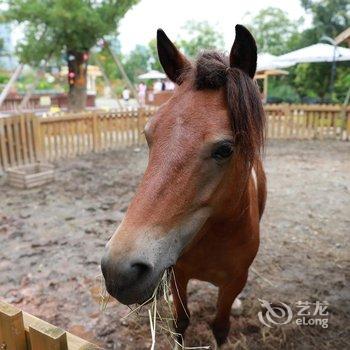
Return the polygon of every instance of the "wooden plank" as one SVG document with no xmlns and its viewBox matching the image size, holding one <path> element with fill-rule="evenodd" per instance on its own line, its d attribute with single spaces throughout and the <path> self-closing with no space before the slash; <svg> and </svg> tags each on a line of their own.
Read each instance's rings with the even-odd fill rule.
<svg viewBox="0 0 350 350">
<path fill-rule="evenodd" d="M 283 116 L 283 112 L 282 110 L 279 112 L 278 119 L 277 132 L 278 138 L 282 138 L 282 132 Z"/>
<path fill-rule="evenodd" d="M 143 131 L 142 126 L 143 110 L 144 109 L 139 109 L 138 112 L 136 122 L 136 144 L 139 145 L 141 144 L 141 138 Z"/>
<path fill-rule="evenodd" d="M 56 159 L 60 159 L 63 157 L 62 146 L 62 127 L 61 122 L 57 122 L 56 125 L 56 138 L 57 150 Z"/>
<path fill-rule="evenodd" d="M 76 336 L 66 332 L 68 349 L 71 350 L 94 350 L 101 349 L 101 348 Z M 25 329 L 29 331 L 29 327 L 39 328 L 40 329 L 43 327 L 52 327 L 50 324 L 32 315 L 23 312 L 24 325 Z M 34 350 L 33 347 L 32 350 Z M 42 349 L 37 349 L 40 350 Z"/>
<path fill-rule="evenodd" d="M 269 117 L 269 136 L 270 138 L 274 138 L 275 136 L 275 131 L 274 133 L 275 127 L 275 116 L 274 112 L 271 111 Z"/>
<path fill-rule="evenodd" d="M 293 108 L 289 106 L 289 125 L 288 138 L 292 138 L 293 137 L 294 127 L 294 110 Z"/>
<path fill-rule="evenodd" d="M 68 129 L 69 141 L 70 139 L 69 146 L 69 157 L 74 157 L 75 155 L 76 150 L 75 146 L 74 133 L 74 121 L 69 121 L 71 122 L 67 122 Z"/>
<path fill-rule="evenodd" d="M 1 167 L 1 164 L 4 169 L 8 168 L 9 164 L 8 155 L 5 137 L 6 139 L 5 133 L 5 129 L 4 120 L 5 119 L 0 117 L 0 154 L 1 158 L 0 165 Z"/>
<path fill-rule="evenodd" d="M 18 165 L 23 165 L 23 161 L 22 150 L 20 134 L 19 127 L 19 121 L 20 123 L 19 117 L 15 116 L 17 117 L 13 117 L 12 122 L 13 122 L 14 138 L 14 145 L 15 149 L 16 159 Z"/>
<path fill-rule="evenodd" d="M 32 349 L 45 350 L 68 350 L 67 337 L 65 331 L 59 328 L 50 325 L 46 326 L 40 325 L 40 328 L 37 324 L 36 326 L 29 326 L 29 336 L 31 347 Z"/>
<path fill-rule="evenodd" d="M 29 154 L 29 160 L 30 162 L 34 162 L 35 160 L 34 151 L 35 145 L 34 147 L 34 142 L 32 128 L 32 119 L 28 117 L 26 117 L 26 128 L 28 144 Z"/>
<path fill-rule="evenodd" d="M 64 157 L 67 158 L 69 157 L 69 143 L 68 128 L 68 124 L 66 122 L 62 122 L 62 130 L 64 137 Z"/>
<path fill-rule="evenodd" d="M 92 137 L 93 151 L 96 152 L 99 150 L 98 133 L 99 133 L 98 126 L 99 116 L 95 115 L 93 115 L 92 120 Z"/>
<path fill-rule="evenodd" d="M 103 145 L 103 150 L 107 150 L 108 148 L 108 129 L 108 115 L 107 117 L 106 114 L 103 116 L 102 123 L 103 127 L 103 131 L 102 135 L 103 135 L 102 139 Z"/>
<path fill-rule="evenodd" d="M 312 139 L 313 137 L 313 129 L 314 115 L 314 111 L 312 111 L 308 114 L 307 129 L 307 135 L 309 139 Z"/>
<path fill-rule="evenodd" d="M 34 159 L 35 161 L 39 161 L 43 159 L 43 142 L 42 138 L 41 121 L 37 116 L 34 115 L 29 118 L 32 120 L 33 134 L 34 155 Z"/>
<path fill-rule="evenodd" d="M 320 112 L 316 111 L 314 113 L 314 138 L 318 138 L 319 136 L 319 121 L 320 123 L 319 113 Z"/>
<path fill-rule="evenodd" d="M 79 120 L 76 120 L 74 124 L 74 134 L 75 134 L 74 138 L 76 142 L 76 155 L 80 155 L 81 153 L 80 136 L 80 124 Z"/>
<path fill-rule="evenodd" d="M 27 346 L 25 334 L 24 324 L 23 322 L 22 311 L 0 300 L 0 348 L 8 350 L 26 350 Z"/>
<path fill-rule="evenodd" d="M 126 121 L 127 123 L 127 117 L 124 113 L 121 118 L 122 118 L 122 122 L 123 138 L 123 146 L 126 147 L 128 146 L 127 128 Z"/>
<path fill-rule="evenodd" d="M 11 166 L 13 166 L 17 165 L 16 161 L 15 160 L 14 146 L 13 135 L 13 128 L 12 119 L 11 117 L 7 117 L 6 119 L 5 117 L 6 131 L 9 154 L 9 162 Z"/>
<path fill-rule="evenodd" d="M 84 154 L 85 152 L 85 126 L 83 120 L 79 120 L 79 127 L 80 141 L 80 154 Z"/>
<path fill-rule="evenodd" d="M 110 119 L 110 115 L 106 115 L 105 118 L 105 146 L 106 150 L 109 150 L 110 148 Z"/>
<path fill-rule="evenodd" d="M 120 126 L 120 118 L 117 112 L 114 116 L 115 120 L 116 138 L 116 148 L 119 149 L 122 147 L 122 138 Z"/>
<path fill-rule="evenodd" d="M 59 155 L 58 140 L 59 135 L 58 126 L 58 122 L 55 122 L 53 125 L 53 142 L 54 158 L 55 160 L 59 159 Z"/>
<path fill-rule="evenodd" d="M 324 118 L 323 111 L 320 111 L 319 116 L 319 138 L 322 139 L 324 138 Z"/>
<path fill-rule="evenodd" d="M 26 132 L 25 128 L 26 128 L 25 120 L 25 116 L 21 114 L 20 119 L 20 129 L 22 144 L 23 156 L 23 160 L 24 164 L 27 164 L 28 162 L 28 152 L 27 143 Z"/>
</svg>

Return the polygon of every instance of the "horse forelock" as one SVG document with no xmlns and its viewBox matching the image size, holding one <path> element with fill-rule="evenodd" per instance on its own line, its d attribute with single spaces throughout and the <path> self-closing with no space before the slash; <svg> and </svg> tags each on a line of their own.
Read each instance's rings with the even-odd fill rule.
<svg viewBox="0 0 350 350">
<path fill-rule="evenodd" d="M 227 106 L 233 133 L 236 143 L 241 153 L 250 165 L 256 158 L 260 158 L 264 146 L 265 134 L 265 117 L 260 94 L 256 82 L 251 79 L 248 75 L 239 69 L 230 66 L 228 56 L 222 53 L 215 51 L 208 51 L 200 54 L 197 59 L 194 66 L 193 85 L 196 90 L 206 90 L 204 89 L 216 90 L 221 88 L 225 88 Z"/>
</svg>

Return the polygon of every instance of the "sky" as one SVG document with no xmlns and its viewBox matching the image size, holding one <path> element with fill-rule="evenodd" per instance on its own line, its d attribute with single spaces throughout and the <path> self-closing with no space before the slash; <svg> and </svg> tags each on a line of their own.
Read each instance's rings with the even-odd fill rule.
<svg viewBox="0 0 350 350">
<path fill-rule="evenodd" d="M 119 29 L 119 39 L 121 43 L 121 49 L 123 53 L 127 53 L 134 49 L 137 44 L 147 45 L 151 39 L 155 38 L 157 28 L 162 28 L 166 33 L 170 39 L 175 41 L 179 38 L 185 38 L 185 34 L 182 28 L 185 23 L 190 20 L 201 21 L 208 21 L 219 32 L 223 33 L 227 51 L 231 48 L 234 38 L 234 26 L 237 24 L 243 24 L 248 23 L 250 18 L 258 13 L 261 9 L 269 7 L 277 7 L 286 12 L 291 20 L 297 20 L 301 17 L 305 18 L 304 26 L 310 25 L 311 19 L 300 5 L 300 0 L 200 0 L 142 0 L 129 11 L 120 22 Z M 17 26 L 13 31 L 12 35 L 15 43 L 21 40 L 23 36 L 23 30 L 22 26 Z"/>
<path fill-rule="evenodd" d="M 300 4 L 300 0 L 204 0 L 141 0 L 140 3 L 133 7 L 120 22 L 119 30 L 122 52 L 126 53 L 131 51 L 138 44 L 147 45 L 149 41 L 155 37 L 157 28 L 162 28 L 173 41 L 182 35 L 181 28 L 188 20 L 202 21 L 206 20 L 224 35 L 227 50 L 229 50 L 234 40 L 234 28 L 235 24 L 243 24 L 249 20 L 249 13 L 252 15 L 256 14 L 262 9 L 270 6 L 280 8 L 288 14 L 290 19 L 297 20 L 301 17 L 306 18 L 306 24 L 308 18 Z"/>
</svg>

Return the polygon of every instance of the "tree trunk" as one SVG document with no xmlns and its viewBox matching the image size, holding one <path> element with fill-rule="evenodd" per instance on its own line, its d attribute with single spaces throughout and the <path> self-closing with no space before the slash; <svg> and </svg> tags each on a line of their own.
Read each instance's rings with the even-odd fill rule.
<svg viewBox="0 0 350 350">
<path fill-rule="evenodd" d="M 74 50 L 67 50 L 68 74 L 69 93 L 68 98 L 68 109 L 72 111 L 79 111 L 85 109 L 87 96 L 86 92 L 87 88 L 87 66 L 89 54 L 88 51 L 79 52 Z"/>
</svg>

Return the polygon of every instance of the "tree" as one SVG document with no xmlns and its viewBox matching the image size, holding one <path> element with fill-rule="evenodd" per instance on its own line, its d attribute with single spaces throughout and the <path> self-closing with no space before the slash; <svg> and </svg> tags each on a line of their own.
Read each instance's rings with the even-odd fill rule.
<svg viewBox="0 0 350 350">
<path fill-rule="evenodd" d="M 306 11 L 313 15 L 312 28 L 307 29 L 301 34 L 300 43 L 301 47 L 306 46 L 320 42 L 323 36 L 327 36 L 333 38 L 350 26 L 350 4 L 348 0 L 323 0 L 322 2 L 314 0 L 301 0 L 302 5 Z M 331 63 L 301 64 L 295 70 L 295 78 L 294 83 L 299 93 L 304 96 L 313 94 L 325 101 L 329 89 L 331 69 Z M 337 64 L 335 87 L 334 95 L 329 97 L 327 100 L 342 102 L 348 89 L 348 84 L 350 77 L 349 71 L 350 66 L 349 62 L 341 62 Z"/>
<path fill-rule="evenodd" d="M 287 14 L 280 9 L 271 7 L 261 10 L 256 16 L 252 18 L 249 26 L 252 31 L 257 42 L 258 50 L 261 52 L 266 51 L 273 54 L 279 55 L 285 53 L 320 42 L 322 36 L 328 36 L 333 38 L 348 27 L 350 26 L 350 5 L 349 0 L 301 0 L 301 3 L 305 10 L 312 15 L 312 26 L 302 31 L 298 32 L 298 26 L 302 23 L 302 19 L 294 23 L 289 19 Z M 296 92 L 299 98 L 313 98 L 317 100 L 325 101 L 331 99 L 327 95 L 330 83 L 331 63 L 306 63 L 304 64 L 299 64 L 289 69 L 289 75 L 283 78 L 279 77 L 275 79 L 271 79 L 271 87 L 270 92 L 272 97 L 284 97 L 284 99 L 296 100 Z M 347 84 L 350 78 L 349 62 L 337 63 L 337 70 L 333 100 L 342 101 L 346 93 L 348 88 Z"/>
<path fill-rule="evenodd" d="M 305 10 L 312 15 L 313 19 L 312 23 L 312 27 L 304 32 L 303 39 L 304 44 L 309 45 L 318 41 L 324 34 L 332 38 L 333 38 L 350 26 L 350 4 L 349 0 L 324 0 L 320 1 L 314 0 L 301 0 L 301 3 Z"/>
<path fill-rule="evenodd" d="M 224 42 L 223 35 L 215 30 L 207 21 L 198 22 L 194 21 L 188 21 L 183 28 L 185 32 L 185 37 L 188 37 L 188 39 L 179 40 L 178 44 L 183 50 L 186 55 L 193 58 L 198 54 L 198 52 L 204 49 L 215 49 L 224 50 Z"/>
<path fill-rule="evenodd" d="M 86 76 L 90 50 L 96 44 L 97 40 L 116 30 L 120 20 L 131 7 L 140 0 L 36 0 L 35 0 L 1 0 L 0 4 L 5 4 L 8 8 L 3 15 L 5 21 L 14 21 L 25 24 L 24 40 L 18 45 L 17 49 L 21 62 L 34 66 L 38 66 L 42 60 L 48 60 L 53 57 L 62 57 L 62 53 L 68 65 L 69 103 L 70 109 L 77 110 L 85 108 L 86 96 Z"/>
<path fill-rule="evenodd" d="M 271 7 L 267 7 L 258 12 L 255 16 L 251 17 L 248 27 L 252 32 L 257 42 L 257 47 L 259 52 L 266 52 L 271 54 L 278 55 L 300 48 L 300 34 L 298 31 L 298 25 L 303 22 L 303 18 L 301 18 L 296 22 L 290 20 L 287 13 L 278 8 Z M 291 74 L 283 77 L 271 77 L 269 80 L 269 98 L 278 101 L 283 101 L 295 102 L 300 98 L 293 84 L 295 75 Z M 293 72 L 292 68 L 290 71 Z"/>
<path fill-rule="evenodd" d="M 255 16 L 251 20 L 248 26 L 253 32 L 259 52 L 267 52 L 275 55 L 279 55 L 286 52 L 294 49 L 297 44 L 298 38 L 298 26 L 302 23 L 303 19 L 301 18 L 296 22 L 290 20 L 287 13 L 278 8 L 268 7 L 263 9 Z"/>
<path fill-rule="evenodd" d="M 149 43 L 148 46 L 150 53 L 150 63 L 151 69 L 155 70 L 162 71 L 163 69 L 160 63 L 158 56 L 157 46 L 157 42 L 156 39 L 152 39 Z"/>
<path fill-rule="evenodd" d="M 111 80 L 123 79 L 122 78 L 120 71 L 116 68 L 116 64 L 111 55 L 110 48 L 118 57 L 122 57 L 120 41 L 115 37 L 107 37 L 106 40 L 109 44 L 109 48 L 107 45 L 103 45 L 94 55 L 96 57 L 92 57 L 92 61 L 101 65 L 103 70 L 108 78 Z"/>
<path fill-rule="evenodd" d="M 136 45 L 135 49 L 128 54 L 123 61 L 124 66 L 126 73 L 133 83 L 135 81 L 137 76 L 141 74 L 146 72 L 150 67 L 150 61 L 151 53 L 148 47 L 141 45 Z"/>
</svg>

